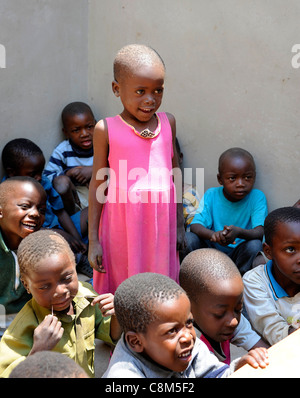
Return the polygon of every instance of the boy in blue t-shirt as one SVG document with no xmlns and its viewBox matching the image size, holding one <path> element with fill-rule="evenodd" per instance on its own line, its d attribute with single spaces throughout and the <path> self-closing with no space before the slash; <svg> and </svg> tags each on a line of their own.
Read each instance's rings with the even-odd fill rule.
<svg viewBox="0 0 300 398">
<path fill-rule="evenodd" d="M 263 228 L 264 220 L 268 213 L 266 197 L 262 191 L 253 188 L 255 182 L 256 172 L 254 159 L 248 151 L 240 148 L 230 148 L 219 157 L 219 168 L 217 177 L 221 187 L 217 187 L 208 189 L 201 200 L 198 210 L 191 224 L 191 232 L 187 234 L 187 252 L 204 247 L 213 247 L 226 253 L 235 263 L 242 274 L 251 269 L 253 261 L 258 252 L 262 250 Z"/>
</svg>

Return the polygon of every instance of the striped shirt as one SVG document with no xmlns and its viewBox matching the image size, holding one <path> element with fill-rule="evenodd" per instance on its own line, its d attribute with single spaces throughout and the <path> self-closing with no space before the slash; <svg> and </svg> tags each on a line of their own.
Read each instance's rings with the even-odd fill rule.
<svg viewBox="0 0 300 398">
<path fill-rule="evenodd" d="M 63 175 L 69 170 L 75 167 L 80 166 L 93 166 L 93 147 L 89 150 L 84 150 L 76 146 L 68 140 L 64 140 L 55 148 L 51 156 L 49 161 L 44 170 L 43 175 L 45 176 L 52 182 L 54 178 L 58 176 Z"/>
</svg>

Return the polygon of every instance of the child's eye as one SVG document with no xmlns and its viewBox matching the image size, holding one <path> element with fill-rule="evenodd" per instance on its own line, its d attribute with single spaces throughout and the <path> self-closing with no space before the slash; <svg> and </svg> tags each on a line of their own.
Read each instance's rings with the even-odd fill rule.
<svg viewBox="0 0 300 398">
<path fill-rule="evenodd" d="M 155 94 L 162 94 L 163 90 L 164 89 L 156 89 L 155 92 Z"/>
<path fill-rule="evenodd" d="M 73 276 L 74 275 L 70 274 L 68 275 L 64 278 L 64 280 L 65 282 L 70 283 L 72 281 L 73 277 Z"/>
<path fill-rule="evenodd" d="M 175 327 L 173 328 L 169 330 L 168 329 L 168 334 L 173 334 L 177 332 L 175 331 L 177 331 Z"/>
<path fill-rule="evenodd" d="M 40 208 L 39 211 L 40 214 L 45 215 L 46 213 L 46 208 Z"/>
<path fill-rule="evenodd" d="M 17 205 L 23 209 L 26 209 L 30 206 L 28 204 L 24 203 L 19 203 L 21 204 Z"/>
<path fill-rule="evenodd" d="M 140 89 L 141 90 L 137 90 L 136 92 L 138 95 L 142 95 L 144 92 L 144 90 Z"/>
<path fill-rule="evenodd" d="M 220 319 L 222 319 L 225 314 L 226 313 L 222 313 L 218 314 L 220 313 L 217 313 L 213 314 L 215 318 Z"/>
<path fill-rule="evenodd" d="M 40 286 L 39 289 L 40 290 L 47 290 L 49 287 L 49 285 L 42 285 L 44 286 Z"/>
<path fill-rule="evenodd" d="M 194 319 L 190 318 L 192 319 L 190 319 L 187 321 L 186 326 L 190 328 L 191 327 L 192 327 L 194 323 Z"/>
<path fill-rule="evenodd" d="M 288 247 L 284 250 L 288 253 L 294 253 L 295 252 L 295 248 L 291 246 L 289 247 Z"/>
</svg>

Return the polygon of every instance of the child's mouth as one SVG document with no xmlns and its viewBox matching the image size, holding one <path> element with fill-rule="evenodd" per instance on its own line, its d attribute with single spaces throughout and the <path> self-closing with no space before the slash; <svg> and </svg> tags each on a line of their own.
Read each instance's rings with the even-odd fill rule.
<svg viewBox="0 0 300 398">
<path fill-rule="evenodd" d="M 28 229 L 33 232 L 34 231 L 36 230 L 37 226 L 37 224 L 33 223 L 24 223 L 26 222 L 22 223 L 23 226 L 27 229 Z"/>
<path fill-rule="evenodd" d="M 81 143 L 82 147 L 90 147 L 92 144 L 92 140 L 86 140 L 88 141 L 84 141 Z"/>
</svg>

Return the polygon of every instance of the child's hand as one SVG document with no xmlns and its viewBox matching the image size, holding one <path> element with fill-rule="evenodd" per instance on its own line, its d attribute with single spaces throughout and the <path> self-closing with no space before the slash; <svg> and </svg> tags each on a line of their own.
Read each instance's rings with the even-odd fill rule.
<svg viewBox="0 0 300 398">
<path fill-rule="evenodd" d="M 102 273 L 106 273 L 106 271 L 103 266 L 102 263 L 102 247 L 100 243 L 99 242 L 95 242 L 89 241 L 88 258 L 90 264 L 92 268 L 93 268 L 97 271 Z"/>
<path fill-rule="evenodd" d="M 103 294 L 98 296 L 92 301 L 91 305 L 93 306 L 97 304 L 98 304 L 103 316 L 111 316 L 115 314 L 114 307 L 114 295 L 110 294 L 112 293 L 106 293 L 108 294 Z"/>
<path fill-rule="evenodd" d="M 66 172 L 66 175 L 71 178 L 78 182 L 81 185 L 86 185 L 90 181 L 92 173 L 92 168 L 89 166 L 76 166 Z"/>
<path fill-rule="evenodd" d="M 238 236 L 239 231 L 238 227 L 234 226 L 235 225 L 231 225 L 229 226 L 224 226 L 224 230 L 223 228 L 222 234 L 225 238 L 227 244 L 234 244 L 236 243 L 235 240 Z"/>
<path fill-rule="evenodd" d="M 266 368 L 267 365 L 269 365 L 268 353 L 267 349 L 263 347 L 259 347 L 251 350 L 247 354 L 242 357 L 241 357 L 236 366 L 236 370 L 243 366 L 243 365 L 248 364 L 253 367 L 256 368 L 260 367 L 261 368 Z"/>
<path fill-rule="evenodd" d="M 217 231 L 213 233 L 210 239 L 213 242 L 217 243 L 221 245 L 226 246 L 228 245 L 228 243 L 226 239 L 226 233 L 225 235 L 223 230 L 221 231 Z"/>
<path fill-rule="evenodd" d="M 47 350 L 52 350 L 60 340 L 63 336 L 64 330 L 61 325 L 61 323 L 56 316 L 51 315 L 47 315 L 41 323 L 35 328 L 33 338 L 33 346 L 31 350 L 29 356 L 35 352 Z"/>
<path fill-rule="evenodd" d="M 177 251 L 184 250 L 186 247 L 185 231 L 184 227 L 179 227 L 178 225 L 177 230 Z"/>
</svg>

